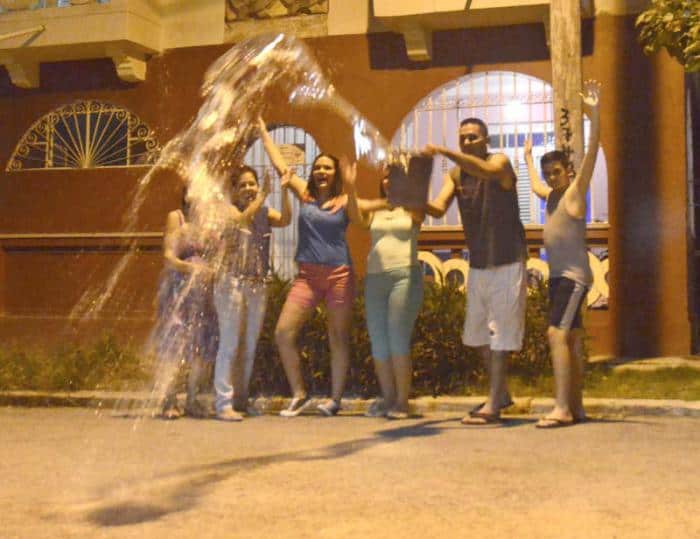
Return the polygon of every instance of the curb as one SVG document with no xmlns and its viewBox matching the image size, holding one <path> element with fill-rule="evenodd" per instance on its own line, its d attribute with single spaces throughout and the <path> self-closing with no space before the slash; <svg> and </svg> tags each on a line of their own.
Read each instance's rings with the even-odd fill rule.
<svg viewBox="0 0 700 539">
<path fill-rule="evenodd" d="M 143 392 L 98 392 L 90 391 L 68 392 L 5 391 L 0 393 L 0 406 L 25 407 L 83 407 L 110 410 L 127 410 L 155 408 L 151 395 Z M 584 405 L 588 413 L 598 416 L 649 416 L 700 417 L 700 401 L 641 399 L 623 399 L 589 398 L 584 400 Z M 485 397 L 440 396 L 436 398 L 430 397 L 419 397 L 411 401 L 412 413 L 422 415 L 450 412 L 464 415 L 471 409 L 484 401 Z M 515 404 L 505 410 L 505 415 L 541 415 L 546 413 L 555 405 L 552 398 L 527 398 L 514 398 Z M 260 397 L 254 400 L 254 407 L 264 414 L 276 414 L 288 404 L 290 399 L 283 397 Z M 348 398 L 341 403 L 345 413 L 360 414 L 366 411 L 373 399 Z M 205 402 L 214 402 L 211 396 L 199 398 Z M 324 399 L 316 399 L 320 402 Z"/>
</svg>

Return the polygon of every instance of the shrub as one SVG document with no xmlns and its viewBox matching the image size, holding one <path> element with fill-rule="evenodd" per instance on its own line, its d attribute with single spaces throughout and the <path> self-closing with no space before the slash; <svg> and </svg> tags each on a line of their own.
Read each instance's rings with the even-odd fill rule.
<svg viewBox="0 0 700 539">
<path fill-rule="evenodd" d="M 637 17 L 636 24 L 640 31 L 639 38 L 645 54 L 652 54 L 665 47 L 670 55 L 680 63 L 688 73 L 700 71 L 700 2 L 696 0 L 652 0 L 648 8 Z"/>
<path fill-rule="evenodd" d="M 70 391 L 104 389 L 123 389 L 137 386 L 142 387 L 149 381 L 151 371 L 146 361 L 133 347 L 121 345 L 114 336 L 105 334 L 89 345 L 66 344 L 50 350 L 38 348 L 20 349 L 16 346 L 11 346 L 0 352 L 0 390 L 31 390 Z"/>
<path fill-rule="evenodd" d="M 65 345 L 49 351 L 19 349 L 13 346 L 0 352 L 0 390 L 26 389 L 71 391 L 97 389 L 121 389 L 148 386 L 152 372 L 152 359 L 136 352 L 132 346 L 122 346 L 114 336 L 104 335 L 90 345 Z M 461 336 L 464 320 L 465 295 L 455 284 L 449 283 L 443 287 L 426 281 L 423 304 L 414 327 L 412 351 L 414 370 L 414 394 L 425 395 L 464 393 L 471 386 L 484 384 L 485 370 L 477 352 L 462 345 Z M 274 340 L 274 329 L 290 287 L 290 281 L 274 277 L 269 287 L 267 311 L 257 349 L 255 366 L 251 382 L 251 394 L 286 395 L 290 391 Z M 547 284 L 536 279 L 529 288 L 523 350 L 513 355 L 510 361 L 510 372 L 528 381 L 552 373 L 547 340 Z M 300 332 L 302 370 L 308 390 L 313 394 L 328 394 L 330 386 L 330 358 L 325 307 L 320 306 L 313 313 Z M 351 326 L 351 356 L 346 393 L 367 397 L 378 393 L 364 311 L 364 296 L 361 285 L 354 304 Z"/>
</svg>

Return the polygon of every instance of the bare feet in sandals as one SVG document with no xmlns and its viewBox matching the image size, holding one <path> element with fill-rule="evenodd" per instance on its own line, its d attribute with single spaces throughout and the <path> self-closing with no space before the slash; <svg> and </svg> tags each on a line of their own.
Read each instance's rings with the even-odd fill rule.
<svg viewBox="0 0 700 539">
<path fill-rule="evenodd" d="M 535 427 L 542 429 L 548 429 L 564 427 L 574 425 L 575 421 L 571 419 L 564 419 L 553 417 L 543 417 L 536 423 Z"/>
</svg>

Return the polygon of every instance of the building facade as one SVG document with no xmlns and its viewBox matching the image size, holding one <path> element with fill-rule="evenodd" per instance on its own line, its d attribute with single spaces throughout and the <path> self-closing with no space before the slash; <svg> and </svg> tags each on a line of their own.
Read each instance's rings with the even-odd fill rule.
<svg viewBox="0 0 700 539">
<path fill-rule="evenodd" d="M 540 151 L 558 146 L 561 119 L 556 95 L 567 83 L 554 52 L 561 38 L 550 22 L 561 1 L 459 1 L 395 2 L 374 0 L 272 1 L 206 0 L 180 3 L 113 0 L 106 2 L 27 2 L 0 2 L 0 61 L 6 68 L 0 71 L 0 206 L 0 333 L 3 338 L 50 341 L 106 329 L 141 338 L 152 324 L 156 285 L 161 266 L 161 239 L 166 213 L 179 205 L 180 193 L 175 177 L 158 173 L 137 216 L 128 216 L 134 191 L 160 148 L 192 121 L 202 101 L 198 90 L 207 67 L 237 41 L 259 32 L 292 32 L 305 40 L 336 89 L 390 140 L 411 147 L 430 141 L 453 141 L 456 118 L 474 112 L 493 126 L 491 143 L 510 155 L 520 173 L 522 139 L 531 133 Z M 603 88 L 600 156 L 589 217 L 589 240 L 598 277 L 587 316 L 593 353 L 627 356 L 647 356 L 691 353 L 695 337 L 692 198 L 691 141 L 684 70 L 664 53 L 646 58 L 638 44 L 634 20 L 643 2 L 609 1 L 578 5 L 579 21 L 572 31 L 581 43 L 573 75 L 600 80 Z M 279 142 L 343 155 L 353 152 L 349 128 L 330 113 L 291 108 L 281 99 L 270 103 L 267 123 L 290 128 L 278 130 Z M 457 222 L 426 223 L 419 242 L 427 260 L 451 269 L 463 246 Z M 541 245 L 541 219 L 525 188 L 521 199 L 534 268 Z M 112 293 L 94 319 L 83 319 L 127 252 L 131 254 Z M 361 274 L 369 239 L 362 230 L 349 229 L 352 256 Z M 373 197 L 377 182 L 369 170 L 361 170 L 359 194 Z M 293 238 L 279 241 L 279 257 L 285 257 Z M 125 216 L 135 218 L 136 227 L 126 229 Z"/>
</svg>

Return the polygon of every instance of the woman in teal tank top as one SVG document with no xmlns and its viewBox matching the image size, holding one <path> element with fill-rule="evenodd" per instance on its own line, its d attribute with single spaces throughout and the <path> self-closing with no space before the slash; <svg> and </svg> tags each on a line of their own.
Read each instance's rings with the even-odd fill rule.
<svg viewBox="0 0 700 539">
<path fill-rule="evenodd" d="M 369 229 L 371 237 L 371 246 L 368 257 L 365 285 L 365 301 L 367 322 L 375 368 L 383 398 L 375 400 L 366 414 L 374 417 L 385 416 L 391 419 L 403 419 L 408 417 L 412 374 L 410 344 L 413 327 L 423 299 L 423 273 L 418 261 L 417 239 L 425 214 L 424 209 L 412 209 L 390 206 L 387 200 L 387 192 L 390 188 L 388 174 L 382 180 L 380 186 L 380 199 L 371 200 L 358 200 L 355 188 L 356 167 L 343 162 L 343 176 L 348 197 L 348 212 L 362 226 Z"/>
</svg>

